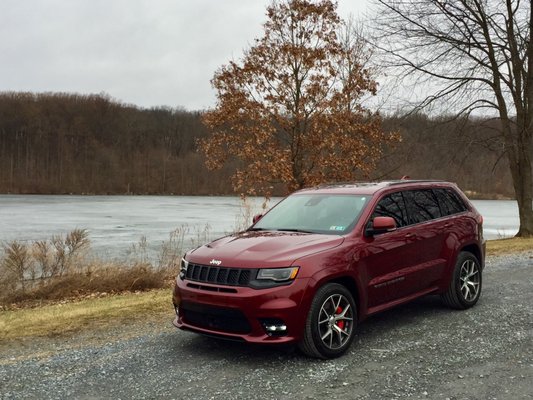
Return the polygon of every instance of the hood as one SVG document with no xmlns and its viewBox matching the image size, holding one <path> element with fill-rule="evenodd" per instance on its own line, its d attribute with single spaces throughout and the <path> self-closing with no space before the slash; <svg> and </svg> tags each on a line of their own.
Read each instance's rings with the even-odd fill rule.
<svg viewBox="0 0 533 400">
<path fill-rule="evenodd" d="M 188 253 L 187 258 L 190 262 L 206 265 L 218 265 L 209 263 L 213 260 L 220 261 L 220 266 L 247 268 L 256 268 L 289 266 L 299 258 L 335 247 L 341 244 L 344 240 L 343 236 L 304 233 L 271 231 L 247 231 L 221 238 L 200 247 Z"/>
</svg>

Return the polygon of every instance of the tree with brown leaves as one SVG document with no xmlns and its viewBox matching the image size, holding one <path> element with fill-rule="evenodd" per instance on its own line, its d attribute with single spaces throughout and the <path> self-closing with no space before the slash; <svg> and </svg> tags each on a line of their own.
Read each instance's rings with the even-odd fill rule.
<svg viewBox="0 0 533 400">
<path fill-rule="evenodd" d="M 376 93 L 376 83 L 358 58 L 362 55 L 360 43 L 338 38 L 344 24 L 336 12 L 336 3 L 332 1 L 283 0 L 273 2 L 267 9 L 268 20 L 264 25 L 264 35 L 247 51 L 240 62 L 231 62 L 217 71 L 212 82 L 217 92 L 217 106 L 205 114 L 204 122 L 212 130 L 211 135 L 199 142 L 199 148 L 207 156 L 206 163 L 210 169 L 218 169 L 228 160 L 237 159 L 240 163 L 233 177 L 233 188 L 241 193 L 270 195 L 273 188 L 280 185 L 289 191 L 327 181 L 345 181 L 368 175 L 381 153 L 381 144 L 396 137 L 382 133 L 380 116 L 362 106 L 361 99 L 366 95 Z"/>
</svg>

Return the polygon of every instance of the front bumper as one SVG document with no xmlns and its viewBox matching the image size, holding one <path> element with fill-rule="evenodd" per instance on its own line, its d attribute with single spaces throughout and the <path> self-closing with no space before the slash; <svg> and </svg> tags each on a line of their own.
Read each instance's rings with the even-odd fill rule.
<svg viewBox="0 0 533 400">
<path fill-rule="evenodd" d="M 302 335 L 306 320 L 309 306 L 302 301 L 308 284 L 308 278 L 296 279 L 289 285 L 265 289 L 255 289 L 247 287 L 227 286 L 221 286 L 185 280 L 177 278 L 173 294 L 173 302 L 177 312 L 177 316 L 173 322 L 174 326 L 181 329 L 223 338 L 254 343 L 286 343 L 299 341 Z M 277 334 L 267 333 L 265 326 L 265 321 L 282 321 L 286 327 L 286 331 Z"/>
</svg>

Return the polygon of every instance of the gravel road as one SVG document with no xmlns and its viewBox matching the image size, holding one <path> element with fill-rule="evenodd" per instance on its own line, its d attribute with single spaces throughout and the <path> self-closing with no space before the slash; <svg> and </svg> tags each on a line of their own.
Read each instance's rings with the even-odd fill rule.
<svg viewBox="0 0 533 400">
<path fill-rule="evenodd" d="M 0 345 L 0 399 L 146 399 L 163 398 L 188 399 L 406 399 L 533 399 L 533 252 L 490 258 L 485 269 L 483 294 L 477 306 L 467 311 L 455 311 L 442 307 L 437 296 L 428 297 L 373 317 L 361 324 L 355 341 L 346 356 L 330 361 L 307 359 L 291 348 L 274 348 L 219 341 L 176 330 L 171 326 L 172 309 L 166 319 L 148 321 L 137 325 L 92 332 L 85 332 L 64 338 L 46 339 L 20 343 L 4 343 Z"/>
</svg>

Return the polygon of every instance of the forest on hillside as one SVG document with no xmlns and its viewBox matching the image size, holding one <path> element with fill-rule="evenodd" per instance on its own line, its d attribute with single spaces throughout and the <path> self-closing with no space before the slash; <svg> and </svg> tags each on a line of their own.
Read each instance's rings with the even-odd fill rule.
<svg viewBox="0 0 533 400">
<path fill-rule="evenodd" d="M 201 112 L 161 107 L 145 109 L 116 101 L 106 95 L 91 95 L 56 93 L 39 94 L 5 92 L 0 94 L 0 193 L 64 194 L 167 194 L 212 195 L 233 193 L 230 177 L 237 163 L 231 162 L 221 170 L 209 172 L 204 165 L 204 157 L 196 151 L 196 140 L 209 134 L 201 121 Z M 371 176 L 361 179 L 395 179 L 405 175 L 418 179 L 443 179 L 456 182 L 465 190 L 491 196 L 497 195 L 512 196 L 513 192 L 506 159 L 502 155 L 502 143 L 497 131 L 497 121 L 474 118 L 452 119 L 444 116 L 431 118 L 423 115 L 383 116 L 383 126 L 385 130 L 400 132 L 403 141 L 387 149 Z"/>
</svg>

